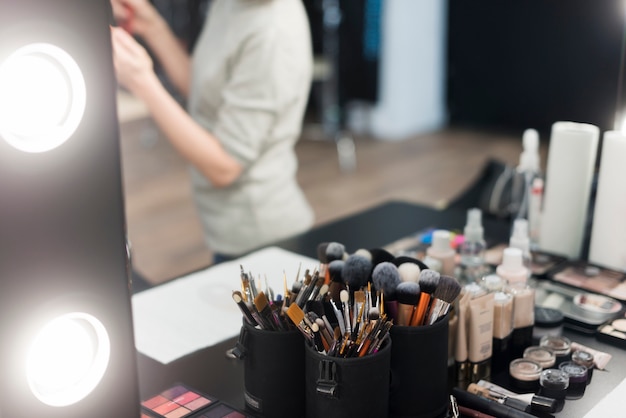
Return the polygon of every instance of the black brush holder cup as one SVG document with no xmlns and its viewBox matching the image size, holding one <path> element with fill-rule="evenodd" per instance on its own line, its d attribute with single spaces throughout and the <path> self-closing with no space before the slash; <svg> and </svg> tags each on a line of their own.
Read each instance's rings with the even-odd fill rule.
<svg viewBox="0 0 626 418">
<path fill-rule="evenodd" d="M 391 355 L 391 382 L 390 386 L 389 413 L 390 418 L 431 418 L 445 416 L 449 403 L 447 375 L 448 377 L 448 314 L 433 325 L 419 326 L 391 326 L 390 333 L 392 342 Z"/>
<path fill-rule="evenodd" d="M 384 418 L 388 416 L 388 403 L 390 375 L 391 341 L 387 341 L 377 353 L 366 355 L 362 357 L 344 358 L 329 356 L 318 352 L 307 343 L 305 350 L 305 366 L 306 418 L 344 418 L 349 417 L 370 418 Z"/>
<path fill-rule="evenodd" d="M 232 352 L 244 362 L 244 395 L 246 408 L 256 415 L 271 418 L 299 418 L 304 417 L 304 338 L 298 330 L 282 331 L 260 330 L 245 322 L 241 329 L 239 340 Z"/>
</svg>

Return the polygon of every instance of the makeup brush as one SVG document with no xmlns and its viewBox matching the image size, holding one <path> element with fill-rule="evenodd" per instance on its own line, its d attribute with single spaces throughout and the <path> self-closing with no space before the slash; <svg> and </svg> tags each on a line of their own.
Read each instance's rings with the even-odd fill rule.
<svg viewBox="0 0 626 418">
<path fill-rule="evenodd" d="M 396 296 L 398 308 L 398 312 L 396 324 L 402 326 L 408 326 L 414 311 L 419 301 L 420 295 L 420 285 L 414 282 L 401 282 L 396 289 Z"/>
<path fill-rule="evenodd" d="M 238 306 L 247 321 L 253 326 L 258 326 L 259 324 L 253 316 L 247 304 L 243 299 L 241 292 L 237 291 L 233 291 L 232 296 L 233 299 Z"/>
<path fill-rule="evenodd" d="M 427 269 L 428 267 L 425 263 L 420 260 L 416 258 L 404 255 L 403 256 L 399 256 L 395 257 L 391 260 L 392 263 L 398 267 L 403 264 L 407 263 L 411 263 L 417 265 L 420 269 L 421 270 Z"/>
<path fill-rule="evenodd" d="M 336 242 L 329 242 L 326 248 L 326 257 L 329 264 L 335 260 L 344 260 L 345 248 L 343 244 Z"/>
<path fill-rule="evenodd" d="M 462 288 L 457 279 L 451 276 L 441 275 L 436 289 L 432 294 L 432 302 L 425 321 L 426 321 L 425 325 L 431 325 L 436 322 L 439 318 L 447 313 L 451 304 L 456 300 L 460 293 Z"/>
<path fill-rule="evenodd" d="M 307 339 L 312 340 L 313 338 L 313 334 L 309 326 L 306 321 L 306 317 L 304 312 L 297 304 L 293 304 L 287 309 L 286 313 L 289 318 L 293 323 L 301 332 Z"/>
<path fill-rule="evenodd" d="M 278 330 L 279 326 L 276 321 L 274 317 L 268 300 L 264 292 L 262 291 L 257 294 L 254 300 L 254 304 L 257 310 L 262 318 L 264 323 L 267 327 L 267 329 L 274 330 Z"/>
<path fill-rule="evenodd" d="M 344 282 L 348 287 L 351 298 L 355 291 L 359 290 L 367 285 L 368 280 L 372 271 L 372 262 L 363 256 L 355 254 L 350 254 L 345 260 L 342 270 L 342 275 Z"/>
<path fill-rule="evenodd" d="M 340 296 L 342 311 L 344 318 L 345 331 L 345 335 L 350 334 L 352 329 L 351 326 L 351 319 L 349 302 L 350 298 L 347 290 L 343 290 L 340 292 Z"/>
<path fill-rule="evenodd" d="M 354 254 L 357 255 L 367 258 L 371 263 L 372 260 L 372 255 L 369 250 L 362 248 L 355 250 Z"/>
<path fill-rule="evenodd" d="M 332 260 L 328 265 L 328 270 L 330 278 L 329 289 L 330 298 L 336 303 L 340 303 L 340 294 L 341 290 L 347 289 L 343 280 L 342 273 L 343 267 L 345 262 L 342 260 Z"/>
<path fill-rule="evenodd" d="M 425 269 L 420 272 L 418 282 L 421 291 L 419 303 L 411 320 L 411 325 L 414 326 L 422 325 L 433 293 L 436 289 L 440 280 L 440 273 L 434 270 Z"/>
<path fill-rule="evenodd" d="M 397 267 L 402 281 L 405 282 L 410 281 L 418 283 L 421 270 L 418 265 L 410 262 L 406 262 L 401 264 Z"/>
<path fill-rule="evenodd" d="M 391 262 L 395 258 L 393 254 L 386 250 L 382 248 L 374 248 L 369 250 L 371 257 L 372 264 L 375 266 L 383 262 Z"/>
<path fill-rule="evenodd" d="M 381 310 L 384 309 L 392 320 L 396 320 L 397 314 L 396 287 L 401 283 L 400 276 L 397 267 L 390 262 L 382 262 L 374 267 L 372 274 L 372 281 L 377 291 L 382 293 L 384 296 L 385 303 Z"/>
</svg>

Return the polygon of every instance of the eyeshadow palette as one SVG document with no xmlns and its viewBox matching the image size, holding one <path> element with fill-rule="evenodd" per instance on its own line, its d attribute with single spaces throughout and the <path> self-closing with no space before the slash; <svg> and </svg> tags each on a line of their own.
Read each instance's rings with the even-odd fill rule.
<svg viewBox="0 0 626 418">
<path fill-rule="evenodd" d="M 560 269 L 550 274 L 549 278 L 555 282 L 561 283 L 583 290 L 604 295 L 622 301 L 626 301 L 626 285 L 624 273 L 584 263 L 579 261 L 564 263 Z"/>
<path fill-rule="evenodd" d="M 177 384 L 140 403 L 145 412 L 151 413 L 150 417 L 167 418 L 183 418 L 192 416 L 195 413 L 217 402 L 217 399 L 203 394 L 182 384 Z"/>
<path fill-rule="evenodd" d="M 596 334 L 596 338 L 601 341 L 626 349 L 626 319 L 623 315 L 622 317 L 615 319 L 604 324 L 598 328 L 598 332 Z"/>
<path fill-rule="evenodd" d="M 251 417 L 240 412 L 223 403 L 220 403 L 199 414 L 194 416 L 194 418 L 251 418 Z"/>
</svg>

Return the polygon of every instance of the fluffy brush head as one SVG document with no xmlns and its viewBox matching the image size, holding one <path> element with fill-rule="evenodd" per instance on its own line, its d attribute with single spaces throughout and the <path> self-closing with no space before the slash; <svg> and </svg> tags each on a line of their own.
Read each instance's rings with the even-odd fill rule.
<svg viewBox="0 0 626 418">
<path fill-rule="evenodd" d="M 445 302 L 449 303 L 453 303 L 460 293 L 462 288 L 460 284 L 456 278 L 449 276 L 445 275 L 441 275 L 437 287 L 433 293 L 433 296 Z"/>
<path fill-rule="evenodd" d="M 342 271 L 342 276 L 345 283 L 349 286 L 351 290 L 357 290 L 367 285 L 368 280 L 372 271 L 372 264 L 370 260 L 363 256 L 356 254 L 352 254 L 346 258 Z"/>
<path fill-rule="evenodd" d="M 410 281 L 414 282 L 419 283 L 419 279 L 421 271 L 420 267 L 416 264 L 409 262 L 399 264 L 398 269 L 402 281 L 405 282 Z"/>
<path fill-rule="evenodd" d="M 418 282 L 420 286 L 422 292 L 426 293 L 431 294 L 436 290 L 440 281 L 440 273 L 434 270 L 426 269 L 421 271 Z"/>
<path fill-rule="evenodd" d="M 393 260 L 394 259 L 394 255 L 382 248 L 376 248 L 368 250 L 372 256 L 372 265 L 376 265 L 383 262 L 389 262 Z"/>
<path fill-rule="evenodd" d="M 398 267 L 403 264 L 406 263 L 412 263 L 417 265 L 420 269 L 421 270 L 427 269 L 428 267 L 425 263 L 413 257 L 407 256 L 399 256 L 394 258 L 393 257 L 392 263 Z"/>
<path fill-rule="evenodd" d="M 420 287 L 418 283 L 412 282 L 402 282 L 397 286 L 396 291 L 396 299 L 399 304 L 413 305 L 417 305 L 419 301 L 420 293 Z"/>
<path fill-rule="evenodd" d="M 327 248 L 329 244 L 328 242 L 323 242 L 317 245 L 317 255 L 319 262 L 323 264 L 327 264 L 328 263 L 328 259 L 326 254 Z"/>
<path fill-rule="evenodd" d="M 372 280 L 375 288 L 383 292 L 383 294 L 387 300 L 394 300 L 397 286 L 401 283 L 400 275 L 396 266 L 390 262 L 382 262 L 374 267 L 372 274 Z"/>
<path fill-rule="evenodd" d="M 345 263 L 343 260 L 332 260 L 328 265 L 328 270 L 329 276 L 332 282 L 343 283 L 342 271 Z"/>
<path fill-rule="evenodd" d="M 342 260 L 344 256 L 345 251 L 345 247 L 343 244 L 336 242 L 329 242 L 326 248 L 326 257 L 328 264 L 334 260 Z"/>
</svg>

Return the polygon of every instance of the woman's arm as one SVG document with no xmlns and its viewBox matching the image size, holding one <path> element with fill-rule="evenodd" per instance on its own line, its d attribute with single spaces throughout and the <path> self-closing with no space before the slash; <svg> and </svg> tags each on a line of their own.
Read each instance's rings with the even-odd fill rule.
<svg viewBox="0 0 626 418">
<path fill-rule="evenodd" d="M 181 155 L 194 165 L 215 187 L 225 187 L 233 183 L 239 176 L 243 169 L 242 165 L 226 152 L 218 140 L 210 133 L 192 119 L 189 115 L 167 91 L 161 83 L 152 68 L 152 62 L 146 51 L 130 35 L 120 28 L 112 28 L 112 39 L 114 55 L 114 63 L 119 82 L 145 102 L 155 121 L 168 139 Z"/>
<path fill-rule="evenodd" d="M 175 87 L 184 97 L 188 97 L 190 85 L 190 57 L 180 41 L 171 30 L 167 23 L 152 4 L 146 0 L 111 0 L 113 11 L 117 21 L 125 23 L 124 27 L 128 28 L 132 33 L 142 38 L 163 67 L 169 79 Z"/>
</svg>

